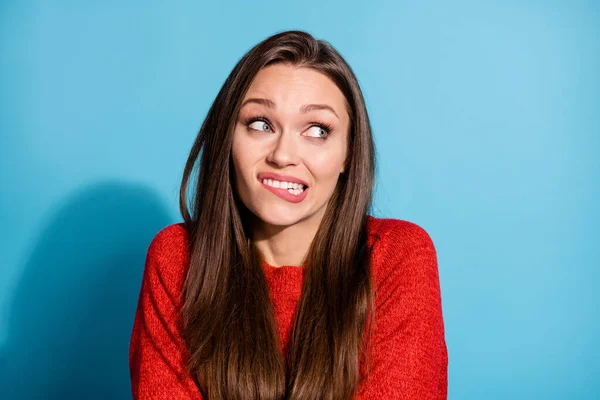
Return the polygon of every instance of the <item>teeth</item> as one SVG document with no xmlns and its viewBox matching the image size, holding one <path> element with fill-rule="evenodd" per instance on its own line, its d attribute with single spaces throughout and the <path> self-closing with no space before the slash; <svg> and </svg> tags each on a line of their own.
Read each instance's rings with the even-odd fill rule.
<svg viewBox="0 0 600 400">
<path fill-rule="evenodd" d="M 270 179 L 262 179 L 262 183 L 274 187 L 283 189 L 287 189 L 291 194 L 298 195 L 302 193 L 305 189 L 304 185 L 298 183 L 288 182 L 282 182 Z"/>
</svg>

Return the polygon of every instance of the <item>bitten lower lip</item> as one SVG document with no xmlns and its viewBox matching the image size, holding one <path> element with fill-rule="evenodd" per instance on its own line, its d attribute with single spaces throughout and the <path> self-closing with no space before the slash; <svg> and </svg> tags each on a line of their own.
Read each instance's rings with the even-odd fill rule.
<svg viewBox="0 0 600 400">
<path fill-rule="evenodd" d="M 309 188 L 310 187 L 306 187 L 302 193 L 298 195 L 294 195 L 286 189 L 276 188 L 268 185 L 259 180 L 260 184 L 265 188 L 279 197 L 287 201 L 294 203 L 298 203 L 302 201 L 307 195 Z"/>
</svg>

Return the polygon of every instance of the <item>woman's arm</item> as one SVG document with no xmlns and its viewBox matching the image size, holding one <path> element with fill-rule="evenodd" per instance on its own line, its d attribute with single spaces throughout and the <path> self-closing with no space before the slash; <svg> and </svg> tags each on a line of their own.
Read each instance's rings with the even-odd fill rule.
<svg viewBox="0 0 600 400">
<path fill-rule="evenodd" d="M 179 295 L 181 284 L 181 258 L 177 256 L 178 252 L 174 248 L 183 237 L 176 231 L 177 226 L 169 226 L 158 233 L 152 241 L 147 253 L 141 288 L 130 342 L 129 361 L 132 393 L 135 400 L 156 399 L 189 399 L 202 400 L 202 397 L 192 378 L 186 374 L 184 361 L 188 355 L 180 333 L 179 302 Z"/>
<path fill-rule="evenodd" d="M 371 376 L 359 390 L 359 399 L 445 400 L 447 396 L 447 357 L 436 251 L 428 233 L 419 226 L 407 221 L 386 218 L 382 223 L 386 224 L 379 251 L 373 256 L 378 264 L 379 284 L 376 288 L 376 315 L 375 319 L 373 359 Z"/>
</svg>

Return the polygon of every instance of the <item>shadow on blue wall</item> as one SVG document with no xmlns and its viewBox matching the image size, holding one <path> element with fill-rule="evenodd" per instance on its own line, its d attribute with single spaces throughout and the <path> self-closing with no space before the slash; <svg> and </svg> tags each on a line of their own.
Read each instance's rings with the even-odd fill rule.
<svg viewBox="0 0 600 400">
<path fill-rule="evenodd" d="M 4 399 L 131 399 L 128 363 L 129 341 L 140 288 L 147 249 L 153 236 L 162 228 L 172 222 L 166 208 L 154 191 L 147 188 L 119 182 L 104 182 L 89 187 L 71 196 L 54 212 L 41 230 L 28 260 L 22 269 L 23 273 L 11 304 L 8 342 L 0 355 L 4 365 L 0 383 Z"/>
</svg>

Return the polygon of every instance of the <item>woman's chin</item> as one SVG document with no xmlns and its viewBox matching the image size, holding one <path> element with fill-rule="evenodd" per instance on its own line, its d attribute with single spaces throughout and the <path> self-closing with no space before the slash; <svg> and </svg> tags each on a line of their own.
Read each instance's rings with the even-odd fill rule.
<svg viewBox="0 0 600 400">
<path fill-rule="evenodd" d="M 264 210 L 260 210 L 262 211 L 256 215 L 265 223 L 276 226 L 288 226 L 293 225 L 301 220 L 302 216 L 300 212 L 295 212 L 288 210 L 278 210 L 278 206 Z"/>
</svg>

